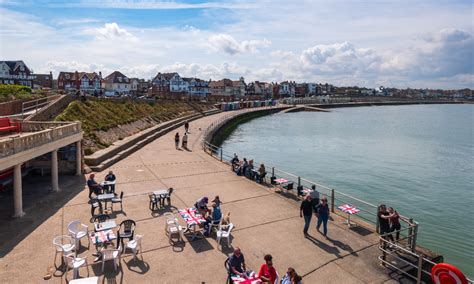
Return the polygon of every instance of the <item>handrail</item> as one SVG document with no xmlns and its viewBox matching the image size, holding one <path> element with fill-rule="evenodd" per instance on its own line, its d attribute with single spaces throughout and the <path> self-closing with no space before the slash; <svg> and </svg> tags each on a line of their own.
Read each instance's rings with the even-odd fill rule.
<svg viewBox="0 0 474 284">
<path fill-rule="evenodd" d="M 46 105 L 47 105 L 56 99 L 60 97 L 60 95 L 52 95 L 50 96 L 49 96 L 33 100 L 25 102 L 22 103 L 22 110 L 21 117 L 24 118 L 25 113 L 29 111 L 34 109 L 36 114 L 40 108 Z"/>
</svg>

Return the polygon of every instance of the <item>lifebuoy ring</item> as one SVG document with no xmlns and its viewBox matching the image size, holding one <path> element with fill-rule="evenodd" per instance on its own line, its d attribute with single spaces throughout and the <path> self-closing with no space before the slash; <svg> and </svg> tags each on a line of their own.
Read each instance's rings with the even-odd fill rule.
<svg viewBox="0 0 474 284">
<path fill-rule="evenodd" d="M 434 265 L 431 271 L 432 281 L 436 284 L 466 284 L 468 283 L 466 278 L 460 270 L 454 266 L 446 263 L 441 263 Z"/>
</svg>

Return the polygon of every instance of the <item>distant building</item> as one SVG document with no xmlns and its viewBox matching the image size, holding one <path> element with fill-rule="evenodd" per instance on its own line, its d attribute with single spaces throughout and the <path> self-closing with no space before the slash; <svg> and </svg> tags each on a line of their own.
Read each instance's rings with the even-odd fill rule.
<svg viewBox="0 0 474 284">
<path fill-rule="evenodd" d="M 215 81 L 211 81 L 209 84 L 210 90 L 212 95 L 219 96 L 227 96 L 235 98 L 239 98 L 245 96 L 246 92 L 246 86 L 244 78 L 240 76 L 239 80 L 233 81 L 226 78 L 221 80 Z"/>
<path fill-rule="evenodd" d="M 10 84 L 21 85 L 31 87 L 33 87 L 33 82 L 36 78 L 31 69 L 27 67 L 25 63 L 21 60 L 17 60 L 15 61 L 0 61 L 0 84 Z"/>
<path fill-rule="evenodd" d="M 76 72 L 60 72 L 58 76 L 57 82 L 59 90 L 78 90 L 82 91 L 89 92 L 97 91 L 101 89 L 101 72 L 98 74 L 94 72 L 91 73 L 74 71 Z"/>
<path fill-rule="evenodd" d="M 102 80 L 101 84 L 103 89 L 107 92 L 114 92 L 117 94 L 127 94 L 131 92 L 132 90 L 132 85 L 130 79 L 119 71 L 115 71 L 109 75 Z"/>
<path fill-rule="evenodd" d="M 36 78 L 33 81 L 33 88 L 38 89 L 53 89 L 53 76 L 51 71 L 49 74 L 35 74 Z"/>
<path fill-rule="evenodd" d="M 294 96 L 296 92 L 296 83 L 293 81 L 284 81 L 279 84 L 279 94 L 282 95 L 290 96 Z"/>
<path fill-rule="evenodd" d="M 206 97 L 211 94 L 210 93 L 209 82 L 207 81 L 196 78 L 183 78 L 183 80 L 187 82 L 188 87 L 187 94 L 191 96 L 201 96 Z"/>
</svg>

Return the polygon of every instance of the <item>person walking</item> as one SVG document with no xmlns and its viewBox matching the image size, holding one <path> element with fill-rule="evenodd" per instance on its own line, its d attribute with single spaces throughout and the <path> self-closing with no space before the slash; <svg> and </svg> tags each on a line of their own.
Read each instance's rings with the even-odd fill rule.
<svg viewBox="0 0 474 284">
<path fill-rule="evenodd" d="M 185 133 L 188 133 L 189 127 L 189 123 L 187 120 L 184 125 L 185 131 Z"/>
<path fill-rule="evenodd" d="M 317 227 L 318 232 L 322 223 L 323 225 L 323 234 L 326 238 L 327 236 L 327 225 L 329 217 L 329 208 L 327 202 L 327 197 L 322 197 L 320 203 L 316 208 L 316 216 L 318 217 L 317 226 Z"/>
<path fill-rule="evenodd" d="M 178 149 L 179 149 L 179 145 L 180 139 L 178 131 L 175 135 L 175 148 Z"/>
<path fill-rule="evenodd" d="M 187 146 L 188 138 L 187 133 L 185 133 L 182 138 L 182 148 L 186 150 L 188 149 Z"/>
<path fill-rule="evenodd" d="M 304 217 L 304 221 L 305 223 L 303 232 L 305 236 L 308 234 L 308 230 L 310 225 L 313 211 L 312 200 L 311 196 L 307 195 L 303 201 L 301 202 L 300 209 L 300 218 Z"/>
</svg>

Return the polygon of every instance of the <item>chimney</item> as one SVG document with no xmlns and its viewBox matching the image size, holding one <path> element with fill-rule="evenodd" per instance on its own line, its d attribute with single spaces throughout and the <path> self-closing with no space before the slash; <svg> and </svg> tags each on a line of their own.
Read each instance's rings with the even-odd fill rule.
<svg viewBox="0 0 474 284">
<path fill-rule="evenodd" d="M 102 79 L 102 74 L 100 70 L 99 73 L 99 78 Z"/>
</svg>

